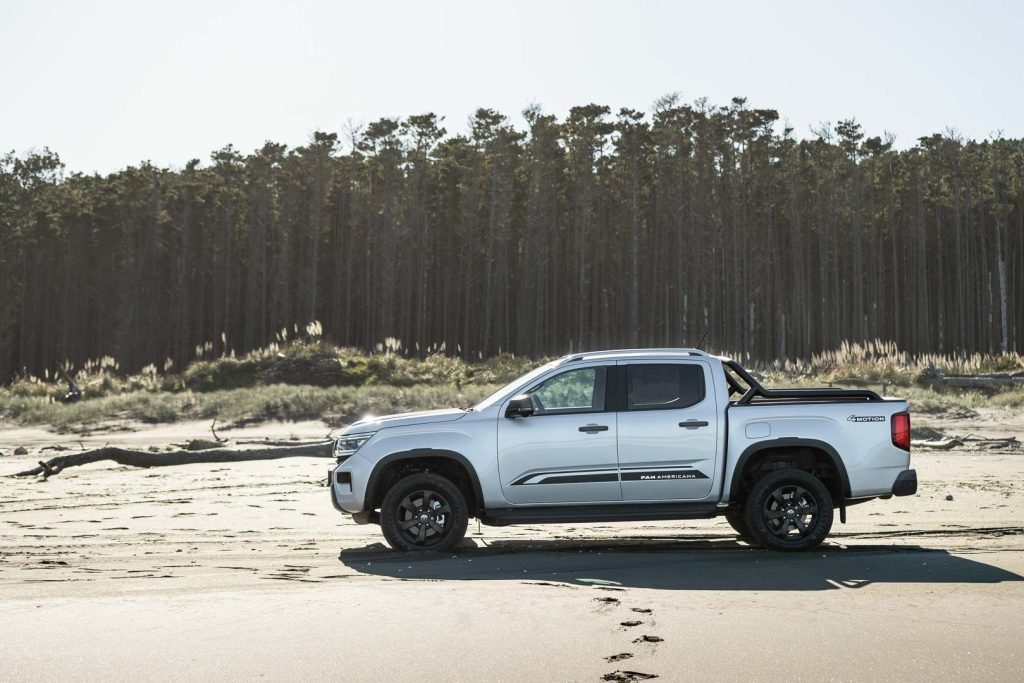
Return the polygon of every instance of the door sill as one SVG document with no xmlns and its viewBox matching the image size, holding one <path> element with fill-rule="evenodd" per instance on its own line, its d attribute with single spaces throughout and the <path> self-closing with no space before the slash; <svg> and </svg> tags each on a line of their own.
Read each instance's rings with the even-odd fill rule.
<svg viewBox="0 0 1024 683">
<path fill-rule="evenodd" d="M 648 521 L 686 519 L 704 519 L 714 517 L 718 512 L 716 503 L 695 502 L 693 503 L 675 503 L 615 504 L 566 506 L 539 506 L 493 509 L 487 510 L 481 518 L 482 523 L 492 526 L 504 526 L 521 524 Z"/>
</svg>

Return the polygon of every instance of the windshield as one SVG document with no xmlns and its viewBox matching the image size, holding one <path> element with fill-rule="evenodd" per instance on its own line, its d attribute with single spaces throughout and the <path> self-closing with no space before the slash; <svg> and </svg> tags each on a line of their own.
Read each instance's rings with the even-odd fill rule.
<svg viewBox="0 0 1024 683">
<path fill-rule="evenodd" d="M 556 360 L 543 365 L 524 375 L 514 380 L 489 396 L 479 403 L 473 406 L 472 410 L 477 411 L 482 410 L 489 407 L 502 398 L 512 392 L 512 390 L 523 385 L 527 385 L 533 380 L 558 365 L 560 361 Z"/>
</svg>

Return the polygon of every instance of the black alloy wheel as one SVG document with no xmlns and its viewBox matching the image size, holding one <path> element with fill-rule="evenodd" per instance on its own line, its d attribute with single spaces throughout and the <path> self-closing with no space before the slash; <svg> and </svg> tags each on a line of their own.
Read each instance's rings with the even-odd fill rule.
<svg viewBox="0 0 1024 683">
<path fill-rule="evenodd" d="M 442 540 L 450 527 L 451 506 L 443 496 L 432 490 L 414 491 L 401 501 L 398 513 L 398 528 L 410 542 L 426 548 Z"/>
<path fill-rule="evenodd" d="M 785 539 L 806 537 L 817 522 L 819 512 L 817 502 L 807 490 L 800 486 L 794 484 L 779 486 L 770 493 L 765 502 L 763 513 L 768 529 L 777 537 Z"/>
<path fill-rule="evenodd" d="M 424 472 L 409 475 L 395 483 L 385 494 L 380 510 L 380 521 L 383 534 L 391 548 L 402 551 L 447 551 L 459 543 L 465 535 L 468 522 L 468 508 L 464 495 L 454 483 L 439 475 Z"/>
<path fill-rule="evenodd" d="M 830 531 L 833 521 L 833 502 L 828 490 L 822 482 L 809 472 L 793 469 L 785 469 L 767 473 L 754 485 L 747 498 L 745 506 L 745 520 L 751 536 L 755 542 L 769 549 L 788 551 L 810 550 L 820 544 Z"/>
</svg>

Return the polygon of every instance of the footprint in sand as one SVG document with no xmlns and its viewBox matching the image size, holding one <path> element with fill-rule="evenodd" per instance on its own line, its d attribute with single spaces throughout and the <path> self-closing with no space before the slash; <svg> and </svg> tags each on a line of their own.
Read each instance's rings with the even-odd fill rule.
<svg viewBox="0 0 1024 683">
<path fill-rule="evenodd" d="M 637 620 L 628 620 L 620 622 L 620 625 L 624 627 L 633 627 L 641 625 L 644 622 Z"/>
<path fill-rule="evenodd" d="M 652 635 L 644 635 L 632 641 L 634 644 L 647 643 L 659 643 L 664 641 L 663 637 Z"/>
<path fill-rule="evenodd" d="M 628 659 L 633 657 L 633 653 L 621 653 L 613 655 L 604 658 L 606 662 L 610 662 L 609 663 L 623 660 Z"/>
<path fill-rule="evenodd" d="M 631 611 L 638 613 L 645 614 L 650 614 L 652 613 L 652 609 L 648 608 L 631 608 Z"/>
<path fill-rule="evenodd" d="M 657 678 L 659 675 L 627 670 L 619 670 L 604 675 L 601 680 L 619 683 L 626 683 L 636 681 L 647 680 Z"/>
</svg>

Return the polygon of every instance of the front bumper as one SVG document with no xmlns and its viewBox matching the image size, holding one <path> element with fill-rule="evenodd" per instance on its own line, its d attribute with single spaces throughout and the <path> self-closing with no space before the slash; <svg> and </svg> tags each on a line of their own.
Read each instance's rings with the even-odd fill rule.
<svg viewBox="0 0 1024 683">
<path fill-rule="evenodd" d="M 330 489 L 331 499 L 332 505 L 340 512 L 347 514 L 350 514 L 341 505 L 337 497 L 336 484 L 334 480 L 334 473 L 332 469 L 328 476 L 328 485 Z"/>
<path fill-rule="evenodd" d="M 331 496 L 331 501 L 336 510 L 346 515 L 350 515 L 356 524 L 360 524 L 379 523 L 379 514 L 373 511 L 367 512 L 359 512 L 353 513 L 343 508 L 338 499 L 336 485 L 332 480 L 330 484 Z"/>
<path fill-rule="evenodd" d="M 902 472 L 898 475 L 896 480 L 893 485 L 892 492 L 893 496 L 906 496 L 916 494 L 918 486 L 916 470 L 910 469 Z"/>
<path fill-rule="evenodd" d="M 331 502 L 334 508 L 343 514 L 350 515 L 355 523 L 360 524 L 379 523 L 379 514 L 373 511 L 366 512 L 362 511 L 357 512 L 353 512 L 343 506 L 341 501 L 338 496 L 339 486 L 344 487 L 347 493 L 352 491 L 351 480 L 351 474 L 346 472 L 343 475 L 349 477 L 348 483 L 340 483 L 337 479 L 338 474 L 336 468 L 330 468 L 328 475 L 328 485 L 330 489 Z"/>
</svg>

